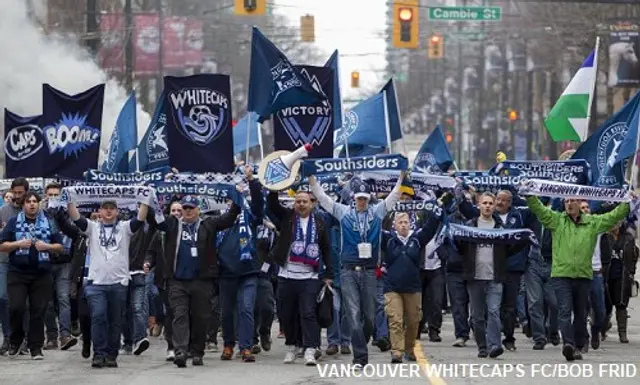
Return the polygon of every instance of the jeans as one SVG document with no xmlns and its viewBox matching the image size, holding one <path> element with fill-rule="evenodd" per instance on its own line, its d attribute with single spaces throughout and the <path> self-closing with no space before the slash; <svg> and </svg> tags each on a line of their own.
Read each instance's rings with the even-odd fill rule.
<svg viewBox="0 0 640 385">
<path fill-rule="evenodd" d="M 467 288 L 467 282 L 463 277 L 462 273 L 452 272 L 446 272 L 447 287 L 449 293 L 452 316 L 454 324 L 455 337 L 467 340 L 469 339 L 470 330 L 469 317 L 469 311 L 468 307 L 469 303 L 469 296 Z"/>
<path fill-rule="evenodd" d="M 384 284 L 384 280 L 381 278 L 377 280 L 376 302 L 375 323 L 375 339 L 380 340 L 385 339 L 389 337 L 388 320 L 385 311 Z"/>
<path fill-rule="evenodd" d="M 470 301 L 471 313 L 475 338 L 479 351 L 487 350 L 492 351 L 502 346 L 500 339 L 501 329 L 500 307 L 503 295 L 503 285 L 494 281 L 482 280 L 472 280 L 467 282 Z"/>
<path fill-rule="evenodd" d="M 522 273 L 518 272 L 507 272 L 507 280 L 503 283 L 501 317 L 504 331 L 504 342 L 515 342 L 515 338 L 514 336 L 518 313 L 517 312 L 517 302 L 520 289 Z"/>
<path fill-rule="evenodd" d="M 91 336 L 94 353 L 94 357 L 106 357 L 117 358 L 120 347 L 120 339 L 127 301 L 128 287 L 120 284 L 104 285 L 97 285 L 89 284 L 84 288 L 84 293 L 90 308 L 91 316 Z"/>
<path fill-rule="evenodd" d="M 556 296 L 552 282 L 550 277 L 551 273 L 551 262 L 544 261 L 539 254 L 531 258 L 526 272 L 524 276 L 529 316 L 530 326 L 534 342 L 547 343 L 547 335 L 552 336 L 558 335 L 558 310 Z"/>
<path fill-rule="evenodd" d="M 2 331 L 4 339 L 8 339 L 10 335 L 10 329 L 8 301 L 7 285 L 8 267 L 8 263 L 0 263 L 0 323 L 2 326 Z"/>
<path fill-rule="evenodd" d="M 578 279 L 568 278 L 552 278 L 552 282 L 554 287 L 558 304 L 558 323 L 562 336 L 564 345 L 569 345 L 577 347 L 576 342 L 583 343 L 587 338 L 583 335 L 586 328 L 586 322 L 591 280 L 582 278 Z M 573 324 L 572 321 L 572 312 L 573 314 Z"/>
<path fill-rule="evenodd" d="M 258 338 L 263 341 L 271 341 L 271 328 L 273 323 L 275 312 L 275 302 L 273 285 L 269 277 L 263 276 L 258 276 L 256 299 L 254 309 L 254 330 L 254 344 L 258 344 Z"/>
<path fill-rule="evenodd" d="M 11 345 L 20 346 L 23 341 L 26 331 L 28 348 L 33 351 L 33 349 L 41 349 L 44 343 L 44 319 L 48 303 L 51 297 L 52 281 L 50 273 L 39 274 L 16 272 L 12 271 L 7 274 L 7 287 L 9 299 L 9 304 L 10 324 L 13 325 L 10 336 Z M 29 320 L 28 331 L 24 327 L 24 318 L 27 311 L 29 314 Z M 26 308 L 28 301 L 28 311 Z"/>
<path fill-rule="evenodd" d="M 445 277 L 443 268 L 439 268 L 434 270 L 421 270 L 420 275 L 422 283 L 422 290 L 421 294 L 422 306 L 422 315 L 421 324 L 427 324 L 429 332 L 439 334 L 442 326 L 442 309 L 443 303 L 442 299 L 445 289 Z"/>
<path fill-rule="evenodd" d="M 225 347 L 234 347 L 237 339 L 240 350 L 250 349 L 253 345 L 254 333 L 254 310 L 256 299 L 258 275 L 248 275 L 250 276 L 227 278 L 220 278 L 220 305 L 223 340 Z M 237 331 L 236 328 L 236 318 L 237 320 Z"/>
<path fill-rule="evenodd" d="M 333 302 L 333 321 L 331 325 L 327 330 L 327 339 L 328 345 L 345 346 L 349 346 L 351 343 L 351 330 L 342 299 L 341 289 L 337 287 L 333 287 L 334 291 Z"/>
<path fill-rule="evenodd" d="M 59 337 L 70 337 L 71 318 L 70 287 L 70 281 L 71 263 L 64 263 L 66 264 L 53 265 L 51 270 L 55 291 L 57 307 L 54 305 L 54 301 L 50 301 L 48 307 L 45 319 L 47 334 L 49 340 L 55 340 Z M 56 312 L 59 324 L 59 329 L 56 320 Z"/>
<path fill-rule="evenodd" d="M 145 311 L 145 306 L 147 294 L 147 290 L 145 278 L 146 274 L 136 274 L 131 276 L 131 280 L 129 283 L 128 297 L 125 312 L 125 319 L 122 326 L 123 341 L 125 346 L 131 346 L 136 343 L 147 337 L 147 325 L 148 315 Z"/>
<path fill-rule="evenodd" d="M 593 317 L 591 325 L 591 331 L 592 335 L 598 334 L 604 327 L 606 316 L 604 278 L 601 272 L 594 272 L 589 295 L 589 304 L 592 311 L 593 309 Z M 587 330 L 584 330 L 585 337 L 588 335 Z"/>
<path fill-rule="evenodd" d="M 367 344 L 373 333 L 377 302 L 377 282 L 375 269 L 368 269 L 356 270 L 350 267 L 344 267 L 341 271 L 340 275 L 341 281 L 342 295 L 345 305 L 348 321 L 351 328 L 351 339 L 354 357 L 353 363 L 363 365 L 368 364 L 368 353 Z"/>
<path fill-rule="evenodd" d="M 279 321 L 282 325 L 285 336 L 285 345 L 289 346 L 293 346 L 301 344 L 303 348 L 317 348 L 321 346 L 320 333 L 320 328 L 317 321 L 317 297 L 322 286 L 322 281 L 315 279 L 296 280 L 292 279 L 279 278 L 278 287 L 278 317 Z M 302 336 L 302 340 L 300 343 L 299 332 Z"/>
</svg>

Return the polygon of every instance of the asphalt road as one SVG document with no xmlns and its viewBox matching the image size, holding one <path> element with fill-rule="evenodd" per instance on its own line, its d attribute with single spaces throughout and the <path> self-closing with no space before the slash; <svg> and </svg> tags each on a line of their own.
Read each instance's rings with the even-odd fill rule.
<svg viewBox="0 0 640 385">
<path fill-rule="evenodd" d="M 221 361 L 218 353 L 207 353 L 204 367 L 176 368 L 173 364 L 164 360 L 166 346 L 162 338 L 152 338 L 150 349 L 140 356 L 120 356 L 117 369 L 91 369 L 89 360 L 81 358 L 79 344 L 68 351 L 45 351 L 44 361 L 32 361 L 28 355 L 16 358 L 0 357 L 0 385 L 29 385 L 33 384 L 70 385 L 168 385 L 216 383 L 221 384 L 257 384 L 261 385 L 292 384 L 317 385 L 383 383 L 450 385 L 486 384 L 499 385 L 505 384 L 534 385 L 546 379 L 562 384 L 590 385 L 601 384 L 640 384 L 640 312 L 632 307 L 640 307 L 640 299 L 633 298 L 630 305 L 629 344 L 623 345 L 618 342 L 615 325 L 599 350 L 588 352 L 582 362 L 567 363 L 561 355 L 561 348 L 549 345 L 545 351 L 533 351 L 531 342 L 521 333 L 516 336 L 517 352 L 507 352 L 497 360 L 476 358 L 477 350 L 472 340 L 466 348 L 453 348 L 453 327 L 451 317 L 445 316 L 441 343 L 432 343 L 423 338 L 416 350 L 418 364 L 399 366 L 389 364 L 389 355 L 372 346 L 370 362 L 373 366 L 362 371 L 341 372 L 340 364 L 350 365 L 351 357 L 323 357 L 316 367 L 306 367 L 301 360 L 291 365 L 283 365 L 284 348 L 282 339 L 274 339 L 273 350 L 258 354 L 256 363 L 244 363 L 240 360 Z M 446 368 L 448 372 L 435 373 Z M 278 327 L 274 324 L 274 337 Z"/>
</svg>

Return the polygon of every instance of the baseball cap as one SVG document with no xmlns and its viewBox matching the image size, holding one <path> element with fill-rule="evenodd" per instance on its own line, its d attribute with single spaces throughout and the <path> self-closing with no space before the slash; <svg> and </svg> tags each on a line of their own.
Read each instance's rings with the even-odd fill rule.
<svg viewBox="0 0 640 385">
<path fill-rule="evenodd" d="M 183 197 L 181 201 L 181 205 L 184 207 L 188 207 L 195 208 L 199 207 L 200 201 L 199 203 L 199 199 L 194 196 L 190 195 L 186 195 L 188 196 Z"/>
<path fill-rule="evenodd" d="M 356 199 L 361 198 L 365 198 L 369 199 L 370 197 L 370 192 L 368 186 L 363 182 L 359 180 L 357 180 L 353 182 L 352 190 L 354 193 L 354 198 Z"/>
</svg>

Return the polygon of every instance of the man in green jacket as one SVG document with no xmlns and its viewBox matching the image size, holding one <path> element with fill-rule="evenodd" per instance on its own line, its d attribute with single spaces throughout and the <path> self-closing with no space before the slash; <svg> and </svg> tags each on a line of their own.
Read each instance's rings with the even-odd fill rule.
<svg viewBox="0 0 640 385">
<path fill-rule="evenodd" d="M 552 233 L 552 253 L 553 257 L 551 276 L 558 303 L 558 323 L 563 339 L 563 356 L 569 361 L 582 359 L 581 353 L 575 347 L 575 341 L 582 341 L 587 337 L 581 335 L 586 328 L 586 324 L 590 287 L 593 276 L 592 259 L 597 240 L 598 234 L 609 231 L 619 221 L 628 215 L 630 208 L 629 203 L 623 203 L 610 212 L 600 215 L 583 214 L 580 209 L 580 200 L 574 199 L 565 199 L 564 204 L 565 212 L 558 212 L 544 206 L 537 197 L 529 196 L 527 200 L 528 207 L 537 217 L 542 225 Z M 572 311 L 574 320 L 572 325 L 571 321 Z"/>
</svg>

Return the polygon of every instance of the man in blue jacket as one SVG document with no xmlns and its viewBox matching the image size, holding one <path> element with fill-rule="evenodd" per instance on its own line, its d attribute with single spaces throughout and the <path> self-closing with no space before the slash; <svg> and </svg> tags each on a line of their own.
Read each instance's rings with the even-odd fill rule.
<svg viewBox="0 0 640 385">
<path fill-rule="evenodd" d="M 255 362 L 255 357 L 252 352 L 254 333 L 254 310 L 256 298 L 258 279 L 262 264 L 256 256 L 256 236 L 258 232 L 258 227 L 263 223 L 264 200 L 259 181 L 253 177 L 253 168 L 245 165 L 245 174 L 249 182 L 249 188 L 251 196 L 251 207 L 246 203 L 232 227 L 218 234 L 219 263 L 220 269 L 219 275 L 221 318 L 224 345 L 224 349 L 221 356 L 221 360 L 231 360 L 233 356 L 233 349 L 237 339 L 243 362 Z M 237 332 L 236 329 L 236 311 L 237 315 Z"/>
</svg>

